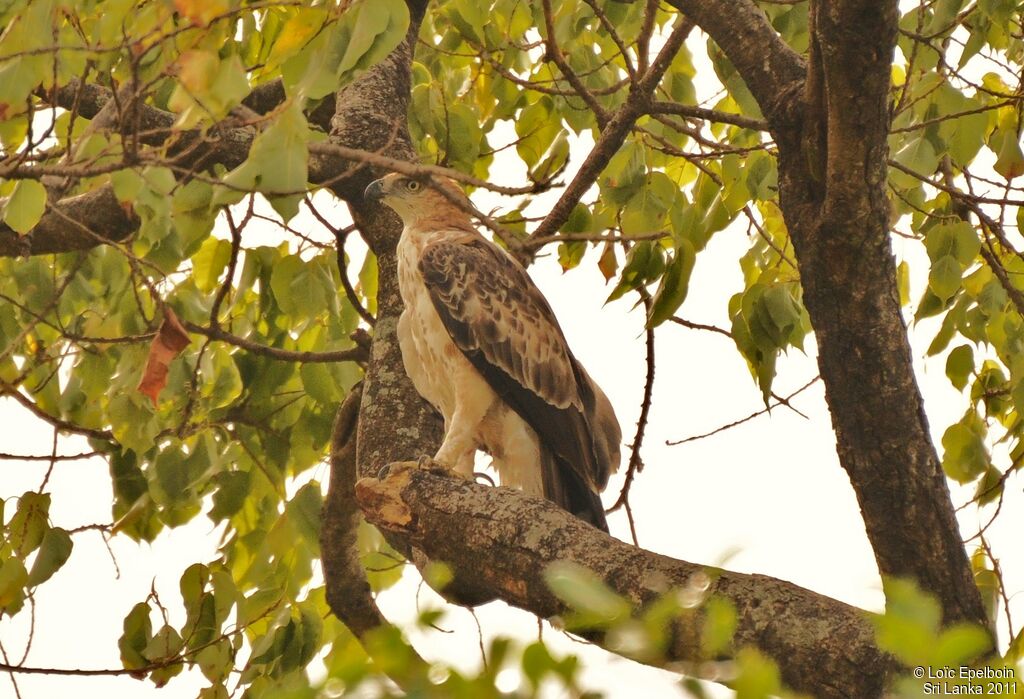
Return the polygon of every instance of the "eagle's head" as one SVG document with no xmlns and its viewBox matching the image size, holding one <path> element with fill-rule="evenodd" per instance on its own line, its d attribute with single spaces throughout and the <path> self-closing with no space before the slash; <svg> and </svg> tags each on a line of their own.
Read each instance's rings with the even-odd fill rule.
<svg viewBox="0 0 1024 699">
<path fill-rule="evenodd" d="M 450 227 L 467 227 L 472 230 L 471 220 L 467 212 L 471 207 L 468 197 L 454 181 L 441 177 L 419 179 L 398 173 L 392 173 L 372 182 L 365 188 L 364 196 L 367 200 L 379 200 L 395 211 L 407 227 L 421 228 L 428 224 L 443 223 Z"/>
</svg>

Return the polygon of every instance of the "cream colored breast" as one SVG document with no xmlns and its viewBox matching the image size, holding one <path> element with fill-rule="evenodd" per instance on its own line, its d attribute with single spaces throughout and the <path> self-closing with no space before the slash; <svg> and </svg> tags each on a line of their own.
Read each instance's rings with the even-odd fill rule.
<svg viewBox="0 0 1024 699">
<path fill-rule="evenodd" d="M 406 369 L 418 392 L 438 409 L 447 420 L 454 413 L 455 399 L 451 378 L 454 372 L 463 367 L 457 366 L 458 360 L 465 360 L 450 338 L 433 305 L 418 269 L 420 247 L 414 237 L 403 234 L 397 249 L 399 283 L 400 293 L 405 307 L 399 325 L 399 340 Z"/>
</svg>

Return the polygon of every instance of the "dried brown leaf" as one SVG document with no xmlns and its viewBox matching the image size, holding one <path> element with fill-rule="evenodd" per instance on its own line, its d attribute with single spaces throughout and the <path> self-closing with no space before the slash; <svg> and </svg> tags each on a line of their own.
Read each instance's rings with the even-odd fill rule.
<svg viewBox="0 0 1024 699">
<path fill-rule="evenodd" d="M 190 342 L 187 332 L 171 309 L 166 307 L 164 318 L 157 333 L 152 342 L 146 366 L 137 389 L 149 398 L 155 406 L 160 393 L 166 385 L 170 362 L 181 353 Z"/>
</svg>

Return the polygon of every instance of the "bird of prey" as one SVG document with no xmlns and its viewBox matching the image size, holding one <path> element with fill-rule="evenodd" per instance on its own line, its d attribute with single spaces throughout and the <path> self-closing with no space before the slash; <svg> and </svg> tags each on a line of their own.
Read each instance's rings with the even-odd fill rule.
<svg viewBox="0 0 1024 699">
<path fill-rule="evenodd" d="M 397 249 L 398 280 L 404 307 L 397 329 L 404 365 L 418 392 L 443 415 L 446 435 L 434 459 L 465 478 L 472 478 L 476 450 L 490 454 L 502 483 L 550 500 L 584 520 L 607 532 L 607 524 L 599 494 L 620 462 L 621 429 L 608 398 L 575 358 L 547 301 L 518 262 L 476 230 L 468 213 L 470 201 L 452 180 L 422 180 L 392 173 L 368 185 L 365 198 L 381 200 L 401 217 L 404 227 Z"/>
</svg>

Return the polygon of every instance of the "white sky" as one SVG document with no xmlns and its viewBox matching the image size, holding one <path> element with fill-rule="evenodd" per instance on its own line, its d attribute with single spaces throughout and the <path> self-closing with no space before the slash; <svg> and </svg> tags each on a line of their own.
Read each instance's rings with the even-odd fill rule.
<svg viewBox="0 0 1024 699">
<path fill-rule="evenodd" d="M 783 408 L 714 437 L 672 448 L 665 442 L 704 433 L 764 407 L 744 362 L 727 337 L 666 324 L 657 330 L 657 379 L 643 453 L 646 469 L 635 481 L 631 495 L 641 547 L 677 558 L 779 577 L 865 609 L 882 610 L 883 600 L 876 568 L 850 484 L 836 457 L 834 438 L 820 382 L 793 401 L 808 421 Z M 155 586 L 175 613 L 179 575 L 193 561 L 215 559 L 219 533 L 203 515 L 188 525 L 165 533 L 151 546 L 120 538 L 110 542 L 118 570 L 96 532 L 76 535 L 72 560 L 37 594 L 34 639 L 26 665 L 77 668 L 119 668 L 117 644 L 123 616 Z M 601 305 L 610 289 L 596 269 L 593 249 L 578 269 L 562 275 L 552 249 L 530 272 L 551 303 L 578 357 L 610 396 L 623 427 L 625 445 L 632 441 L 645 374 L 642 312 L 630 312 L 631 298 Z M 750 244 L 742 228 L 735 226 L 716 235 L 698 259 L 687 300 L 679 314 L 689 320 L 729 327 L 726 308 L 729 297 L 744 287 L 737 260 Z M 682 697 L 677 675 L 642 666 L 570 640 L 548 629 L 544 637 L 563 650 L 584 656 L 584 684 L 614 697 Z M 105 462 L 93 460 L 57 464 L 50 481 L 53 525 L 68 528 L 110 521 L 111 487 Z M 74 678 L 34 675 L 16 676 L 24 699 L 79 695 L 171 699 L 192 697 L 207 683 L 197 671 L 184 673 L 158 692 L 151 683 L 123 677 Z M 935 443 L 966 407 L 966 400 L 944 378 L 945 355 L 925 362 L 922 357 L 938 326 L 933 319 L 911 330 L 915 360 Z M 1024 556 L 1014 540 L 1024 526 L 1024 502 L 1019 475 L 1009 479 L 1003 513 L 987 533 L 1011 594 L 1024 589 Z M 424 656 L 471 668 L 479 663 L 476 625 L 467 611 L 453 607 L 441 625 L 454 633 L 412 633 L 413 642 Z M 0 452 L 47 454 L 53 432 L 7 398 L 0 400 Z M 496 602 L 477 611 L 485 637 L 501 634 L 530 640 L 536 636 L 535 618 Z M 8 498 L 38 488 L 48 465 L 39 463 L 0 461 L 0 497 Z M 775 392 L 784 396 L 817 375 L 812 340 L 805 355 L 795 352 L 780 360 Z M 412 573 L 378 600 L 386 615 L 401 625 L 415 618 L 417 577 Z M 30 620 L 28 611 L 0 623 L 0 638 L 12 662 L 21 660 Z M 912 300 L 918 298 L 926 280 L 927 260 L 918 245 L 896 238 L 897 257 L 910 260 L 914 272 Z M 520 169 L 497 162 L 490 179 L 504 183 L 525 181 Z M 966 537 L 976 533 L 980 519 L 972 507 L 959 514 Z M 628 542 L 628 526 L 621 511 L 610 517 L 612 534 Z M 62 454 L 87 450 L 84 439 L 64 438 L 59 446 Z M 508 202 L 479 192 L 473 199 L 483 211 Z M 320 230 L 306 214 L 292 224 L 301 230 Z M 1011 598 L 1017 622 L 1024 618 L 1024 596 Z M 0 699 L 14 696 L 9 679 L 0 676 Z M 973 489 L 954 489 L 955 505 L 971 499 Z M 419 597 L 420 606 L 440 604 L 426 588 Z M 605 504 L 614 501 L 622 475 L 606 491 Z M 325 482 L 327 470 L 320 466 L 312 476 Z M 1005 619 L 998 621 L 1005 645 Z M 732 695 L 718 687 L 715 696 Z"/>
</svg>

